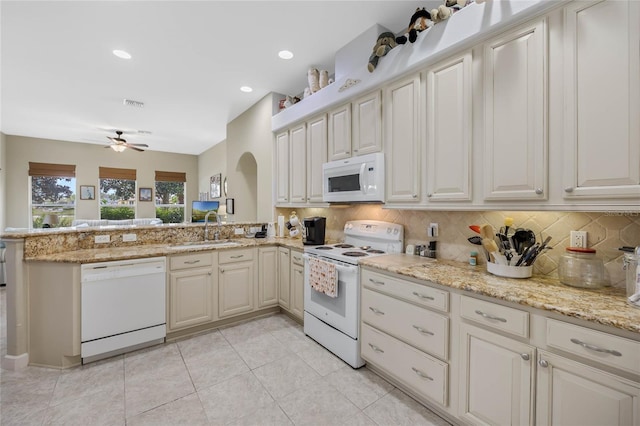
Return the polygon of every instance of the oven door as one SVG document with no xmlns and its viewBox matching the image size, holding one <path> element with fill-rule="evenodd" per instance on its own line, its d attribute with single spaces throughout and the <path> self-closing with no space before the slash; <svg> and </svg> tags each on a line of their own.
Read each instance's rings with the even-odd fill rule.
<svg viewBox="0 0 640 426">
<path fill-rule="evenodd" d="M 319 319 L 354 339 L 358 339 L 359 297 L 359 271 L 358 266 L 324 258 L 322 260 L 335 264 L 337 269 L 338 277 L 338 298 L 330 297 L 311 288 L 309 280 L 309 254 L 305 254 L 304 305 L 304 310 Z"/>
</svg>

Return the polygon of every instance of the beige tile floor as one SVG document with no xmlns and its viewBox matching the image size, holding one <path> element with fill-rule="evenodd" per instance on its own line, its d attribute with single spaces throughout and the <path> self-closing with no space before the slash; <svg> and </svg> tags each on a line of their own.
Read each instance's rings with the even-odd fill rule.
<svg viewBox="0 0 640 426">
<path fill-rule="evenodd" d="M 304 335 L 302 328 L 288 317 L 279 314 L 212 331 L 186 339 L 153 347 L 63 371 L 32 367 L 17 372 L 1 370 L 0 385 L 0 425 L 9 425 L 261 425 L 448 425 L 448 423 L 366 368 L 355 370 Z M 0 349 L 3 356 L 6 352 L 6 296 L 3 287 L 0 291 Z"/>
</svg>

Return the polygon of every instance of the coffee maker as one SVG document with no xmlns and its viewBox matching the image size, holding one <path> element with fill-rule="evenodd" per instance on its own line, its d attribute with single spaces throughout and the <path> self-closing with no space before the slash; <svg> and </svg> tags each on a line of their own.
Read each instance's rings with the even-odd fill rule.
<svg viewBox="0 0 640 426">
<path fill-rule="evenodd" d="M 321 245 L 325 244 L 325 239 L 326 217 L 310 217 L 303 219 L 304 228 L 303 243 L 305 245 Z"/>
</svg>

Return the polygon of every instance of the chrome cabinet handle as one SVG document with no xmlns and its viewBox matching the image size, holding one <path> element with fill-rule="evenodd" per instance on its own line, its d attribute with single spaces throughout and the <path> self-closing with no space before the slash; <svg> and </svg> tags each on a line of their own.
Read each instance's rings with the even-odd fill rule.
<svg viewBox="0 0 640 426">
<path fill-rule="evenodd" d="M 535 193 L 539 195 L 543 194 L 543 190 L 540 188 L 536 188 L 535 191 Z"/>
<path fill-rule="evenodd" d="M 414 291 L 412 294 L 422 299 L 432 300 L 436 300 L 433 297 L 424 295 L 416 292 Z"/>
<path fill-rule="evenodd" d="M 230 258 L 235 259 L 244 257 L 244 255 L 237 255 L 233 256 L 230 256 Z"/>
<path fill-rule="evenodd" d="M 376 346 L 370 343 L 369 342 L 369 346 L 372 347 L 370 348 L 376 352 L 380 353 L 384 353 L 384 350 L 383 350 Z"/>
<path fill-rule="evenodd" d="M 379 285 L 385 285 L 385 283 L 381 281 L 375 280 L 371 278 L 370 277 L 369 281 L 374 284 Z"/>
<path fill-rule="evenodd" d="M 583 347 L 583 348 L 591 350 L 597 352 L 610 354 L 616 356 L 621 356 L 623 355 L 619 352 L 615 350 L 607 349 L 599 347 L 595 345 L 589 344 L 581 341 L 575 338 L 572 338 L 569 340 L 573 343 Z"/>
<path fill-rule="evenodd" d="M 373 307 L 369 307 L 370 310 L 374 313 L 380 315 L 385 315 L 385 313 Z"/>
<path fill-rule="evenodd" d="M 415 325 L 413 325 L 413 328 L 417 330 L 419 332 L 423 334 L 429 335 L 433 336 L 434 334 L 434 333 L 427 330 L 419 326 Z"/>
<path fill-rule="evenodd" d="M 191 261 L 186 261 L 183 263 L 188 264 L 195 264 L 200 262 L 200 260 L 193 260 Z"/>
<path fill-rule="evenodd" d="M 541 358 L 538 362 L 538 363 L 540 366 L 545 368 L 548 367 L 548 362 L 546 360 L 542 359 Z"/>
<path fill-rule="evenodd" d="M 434 379 L 423 372 L 414 367 L 411 367 L 415 374 L 424 379 L 428 380 L 433 381 Z"/>
<path fill-rule="evenodd" d="M 526 353 L 522 353 L 521 356 L 522 359 L 526 361 L 529 361 L 530 359 L 530 355 Z"/>
<path fill-rule="evenodd" d="M 494 316 L 483 312 L 479 310 L 475 310 L 475 313 L 487 319 L 494 320 L 506 323 L 507 321 L 506 319 L 499 317 Z"/>
<path fill-rule="evenodd" d="M 568 193 L 569 193 L 573 192 L 574 188 L 572 187 L 567 187 L 563 190 Z"/>
</svg>

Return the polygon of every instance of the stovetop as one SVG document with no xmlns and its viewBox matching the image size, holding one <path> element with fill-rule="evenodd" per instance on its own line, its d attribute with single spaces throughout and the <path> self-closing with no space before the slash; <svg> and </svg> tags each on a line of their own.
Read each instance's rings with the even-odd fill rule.
<svg viewBox="0 0 640 426">
<path fill-rule="evenodd" d="M 316 246 L 309 246 L 305 247 L 305 253 L 353 264 L 357 264 L 359 259 L 369 257 L 402 252 L 403 242 L 403 229 L 402 225 L 377 221 L 350 221 L 346 223 L 344 228 L 345 240 L 341 243 Z"/>
</svg>

